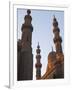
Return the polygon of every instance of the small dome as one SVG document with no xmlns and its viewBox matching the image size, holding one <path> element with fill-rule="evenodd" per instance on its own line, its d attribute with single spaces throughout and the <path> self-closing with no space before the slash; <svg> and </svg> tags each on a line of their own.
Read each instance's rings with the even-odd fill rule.
<svg viewBox="0 0 72 90">
<path fill-rule="evenodd" d="M 56 52 L 53 51 L 49 53 L 48 58 L 49 59 L 50 58 L 54 58 L 56 56 Z"/>
<path fill-rule="evenodd" d="M 31 21 L 32 19 L 31 15 L 30 17 L 31 11 L 29 8 L 27 11 L 27 15 L 25 15 L 24 20 L 28 19 L 29 20 Z"/>
<path fill-rule="evenodd" d="M 56 52 L 52 51 L 53 52 L 50 52 L 48 56 L 48 60 L 49 66 L 53 65 L 52 66 L 56 63 Z"/>
</svg>

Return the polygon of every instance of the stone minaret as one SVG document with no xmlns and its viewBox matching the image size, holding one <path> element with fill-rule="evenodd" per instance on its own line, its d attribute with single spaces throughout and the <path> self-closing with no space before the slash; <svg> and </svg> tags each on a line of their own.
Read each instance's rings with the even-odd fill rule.
<svg viewBox="0 0 72 90">
<path fill-rule="evenodd" d="M 27 14 L 24 18 L 24 23 L 23 23 L 21 28 L 22 34 L 22 36 L 20 42 L 18 46 L 19 50 L 18 48 L 18 61 L 17 70 L 18 68 L 17 73 L 17 80 L 32 80 L 33 78 L 33 57 L 31 43 L 32 45 L 32 35 L 33 27 L 31 23 L 32 19 L 32 17 L 30 15 L 31 11 L 29 10 L 27 10 Z"/>
<path fill-rule="evenodd" d="M 56 78 L 63 78 L 64 76 L 64 57 L 61 44 L 62 43 L 62 39 L 60 35 L 60 30 L 58 26 L 58 23 L 54 15 L 53 22 L 53 27 L 54 39 L 53 38 L 56 50 L 56 61 L 57 59 L 56 64 Z"/>
<path fill-rule="evenodd" d="M 57 54 L 58 52 L 62 52 L 62 48 L 61 43 L 62 43 L 62 39 L 59 34 L 60 33 L 60 29 L 58 27 L 58 23 L 54 15 L 53 22 L 53 28 L 54 38 L 54 42 Z"/>
<path fill-rule="evenodd" d="M 37 60 L 35 65 L 36 69 L 36 77 L 37 81 L 39 79 L 41 79 L 41 69 L 42 65 L 40 61 L 41 57 L 40 52 L 41 52 L 40 47 L 38 42 L 37 50 L 36 51 L 37 55 L 36 56 L 36 60 Z"/>
</svg>

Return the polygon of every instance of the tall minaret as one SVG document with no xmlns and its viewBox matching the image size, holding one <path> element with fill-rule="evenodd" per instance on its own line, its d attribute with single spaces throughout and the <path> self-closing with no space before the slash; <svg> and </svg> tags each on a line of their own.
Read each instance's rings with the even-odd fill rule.
<svg viewBox="0 0 72 90">
<path fill-rule="evenodd" d="M 64 55 L 62 49 L 61 42 L 62 44 L 62 39 L 59 34 L 60 33 L 60 29 L 59 29 L 57 20 L 56 19 L 54 15 L 53 22 L 53 28 L 54 38 L 54 42 L 56 50 L 56 78 L 64 78 Z"/>
<path fill-rule="evenodd" d="M 62 43 L 62 39 L 59 34 L 60 33 L 60 29 L 59 29 L 57 20 L 56 19 L 54 15 L 53 22 L 53 30 L 54 36 L 54 40 L 56 51 L 57 52 L 62 52 L 62 48 L 61 43 Z"/>
<path fill-rule="evenodd" d="M 41 69 L 42 65 L 40 61 L 41 57 L 40 52 L 41 52 L 39 44 L 39 42 L 37 48 L 36 53 L 37 51 L 36 60 L 37 60 L 35 65 L 36 69 L 36 77 L 37 81 L 39 79 L 41 79 Z"/>
<path fill-rule="evenodd" d="M 28 8 L 27 13 L 27 14 L 24 18 L 24 23 L 23 23 L 21 28 L 22 34 L 22 36 L 20 42 L 21 45 L 19 45 L 21 48 L 17 50 L 21 50 L 19 51 L 18 52 L 18 68 L 17 72 L 18 70 L 17 75 L 17 80 L 32 80 L 33 78 L 33 57 L 31 43 L 32 45 L 32 35 L 33 27 L 31 23 L 32 19 L 32 17 L 30 15 L 31 12 Z"/>
<path fill-rule="evenodd" d="M 22 29 L 22 47 L 28 47 L 26 46 L 31 47 L 32 37 L 33 27 L 31 23 L 32 19 L 32 17 L 30 15 L 31 11 L 29 10 L 27 10 L 27 14 L 24 18 L 25 21 L 23 25 L 22 23 L 21 31 Z"/>
</svg>

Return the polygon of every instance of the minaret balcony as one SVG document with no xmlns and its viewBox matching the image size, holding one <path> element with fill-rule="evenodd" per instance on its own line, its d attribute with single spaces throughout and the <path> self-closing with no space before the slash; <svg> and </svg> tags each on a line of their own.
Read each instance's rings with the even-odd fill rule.
<svg viewBox="0 0 72 90">
<path fill-rule="evenodd" d="M 30 25 L 24 24 L 22 24 L 22 29 L 21 27 L 22 32 L 25 28 L 27 28 L 32 31 L 30 32 L 33 32 L 33 27 L 30 23 Z"/>
<path fill-rule="evenodd" d="M 57 27 L 58 26 L 58 22 L 56 21 L 54 21 L 53 24 L 54 27 Z"/>
<path fill-rule="evenodd" d="M 53 33 L 56 32 L 60 32 L 60 29 L 58 27 L 54 27 L 53 29 Z"/>
<path fill-rule="evenodd" d="M 58 37 L 56 37 L 53 39 L 54 43 L 59 42 L 61 43 L 62 42 L 62 38 L 60 37 L 56 38 Z"/>
<path fill-rule="evenodd" d="M 35 66 L 37 68 L 41 68 L 42 66 L 42 64 L 40 63 L 36 63 Z"/>
</svg>

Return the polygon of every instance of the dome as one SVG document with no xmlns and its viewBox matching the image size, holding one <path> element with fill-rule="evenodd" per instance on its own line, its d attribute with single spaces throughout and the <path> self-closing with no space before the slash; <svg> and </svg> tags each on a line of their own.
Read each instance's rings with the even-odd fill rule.
<svg viewBox="0 0 72 90">
<path fill-rule="evenodd" d="M 48 58 L 48 65 L 49 67 L 53 67 L 53 66 L 56 62 L 56 52 L 53 51 L 49 53 Z"/>
<path fill-rule="evenodd" d="M 55 58 L 56 56 L 56 52 L 53 51 L 49 53 L 48 58 L 48 59 L 51 58 Z"/>
</svg>

